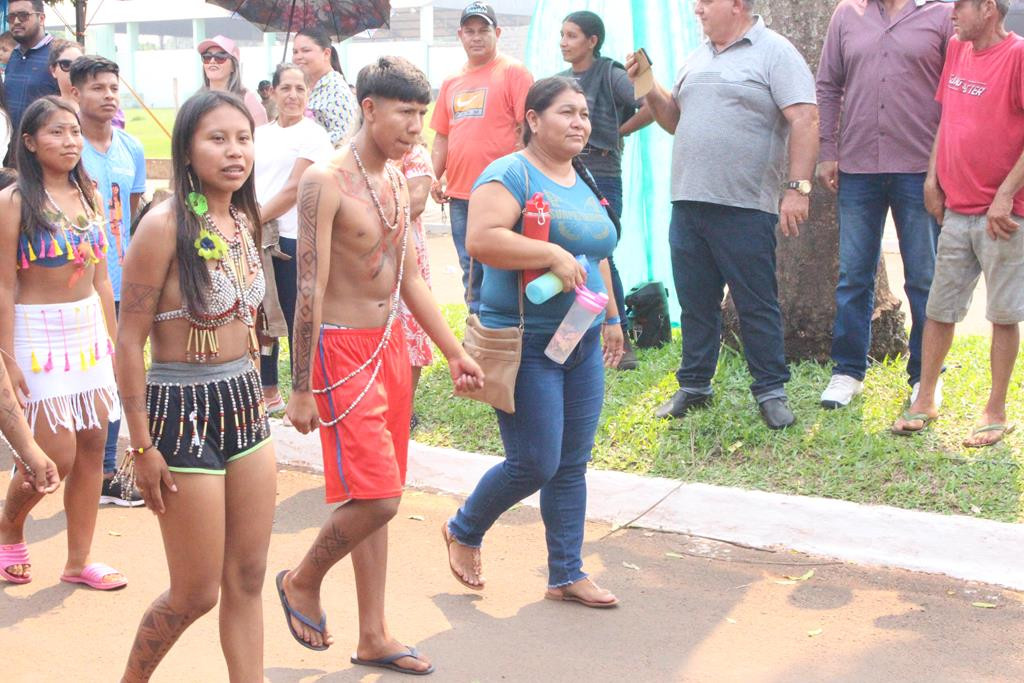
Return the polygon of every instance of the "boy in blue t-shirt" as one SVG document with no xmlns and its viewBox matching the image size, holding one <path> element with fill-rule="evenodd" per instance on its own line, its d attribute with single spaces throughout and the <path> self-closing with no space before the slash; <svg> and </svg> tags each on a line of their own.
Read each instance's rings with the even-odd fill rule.
<svg viewBox="0 0 1024 683">
<path fill-rule="evenodd" d="M 74 60 L 69 74 L 74 97 L 78 100 L 84 142 L 82 162 L 101 196 L 108 227 L 109 247 L 106 260 L 114 295 L 115 307 L 120 306 L 121 266 L 130 241 L 130 227 L 140 200 L 146 189 L 146 170 L 143 148 L 135 138 L 111 124 L 120 107 L 118 64 L 102 57 L 87 55 Z M 113 479 L 116 468 L 116 450 L 120 421 L 110 421 L 104 461 L 104 481 L 100 502 L 134 507 L 144 504 L 137 491 L 131 492 L 127 499 L 123 498 L 119 486 Z"/>
</svg>

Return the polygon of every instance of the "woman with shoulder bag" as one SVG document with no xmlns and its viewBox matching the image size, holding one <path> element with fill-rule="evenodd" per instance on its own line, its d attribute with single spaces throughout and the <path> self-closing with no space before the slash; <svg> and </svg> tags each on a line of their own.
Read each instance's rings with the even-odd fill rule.
<svg viewBox="0 0 1024 683">
<path fill-rule="evenodd" d="M 265 350 L 261 355 L 261 381 L 268 412 L 284 411 L 285 406 L 278 389 L 278 365 L 279 345 L 275 338 L 286 335 L 290 343 L 295 308 L 297 279 L 295 259 L 298 232 L 297 194 L 299 181 L 304 171 L 314 163 L 326 159 L 334 152 L 327 131 L 305 116 L 309 92 L 302 70 L 294 64 L 283 64 L 278 66 L 273 76 L 271 98 L 276 104 L 278 115 L 276 121 L 256 128 L 254 181 L 264 231 L 262 259 L 268 285 L 263 304 L 269 325 L 269 336 L 275 339 L 268 354 Z"/>
<path fill-rule="evenodd" d="M 515 413 L 496 411 L 507 459 L 487 472 L 458 512 L 443 527 L 451 572 L 465 586 L 478 590 L 484 586 L 480 560 L 483 536 L 503 512 L 539 489 L 548 547 L 548 599 L 576 601 L 593 608 L 617 605 L 616 596 L 594 584 L 582 570 L 581 554 L 586 506 L 586 472 L 603 403 L 604 375 L 602 364 L 615 367 L 623 353 L 623 338 L 614 299 L 596 319 L 562 365 L 545 356 L 545 349 L 575 300 L 574 289 L 584 286 L 597 293 L 609 292 L 611 280 L 607 261 L 616 243 L 616 219 L 578 158 L 590 135 L 588 107 L 581 88 L 571 78 L 553 77 L 537 81 L 526 96 L 525 150 L 497 159 L 479 176 L 470 198 L 467 244 L 470 255 L 483 265 L 480 323 L 484 329 L 523 325 L 521 361 L 515 381 Z M 562 280 L 563 291 L 541 304 L 520 303 L 522 270 L 550 270 Z M 520 235 L 520 217 L 529 199 L 539 192 L 552 207 L 547 242 Z M 576 258 L 585 254 L 589 265 L 585 268 Z"/>
</svg>

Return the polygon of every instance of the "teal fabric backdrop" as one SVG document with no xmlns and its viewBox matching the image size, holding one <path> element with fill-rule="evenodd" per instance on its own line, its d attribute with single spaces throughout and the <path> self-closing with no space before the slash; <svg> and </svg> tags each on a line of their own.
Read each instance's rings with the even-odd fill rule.
<svg viewBox="0 0 1024 683">
<path fill-rule="evenodd" d="M 650 55 L 657 78 L 666 88 L 670 87 L 686 56 L 700 44 L 702 33 L 689 3 L 677 0 L 539 0 L 530 28 L 525 55 L 526 64 L 537 80 L 568 68 L 559 51 L 559 33 L 563 18 L 572 11 L 589 10 L 602 16 L 607 34 L 602 54 L 624 63 L 626 54 L 642 46 Z M 623 185 L 624 195 L 623 236 L 614 256 L 626 289 L 643 280 L 660 279 L 672 290 L 672 278 L 667 246 L 667 235 L 671 211 L 669 184 L 671 161 L 671 138 L 656 123 L 627 138 L 623 162 Z M 670 296 L 674 319 L 678 319 L 678 308 L 674 296 Z"/>
</svg>

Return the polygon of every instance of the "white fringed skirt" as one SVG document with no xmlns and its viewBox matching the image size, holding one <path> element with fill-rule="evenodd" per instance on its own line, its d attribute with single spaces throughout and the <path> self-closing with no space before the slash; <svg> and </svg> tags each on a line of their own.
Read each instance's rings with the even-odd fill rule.
<svg viewBox="0 0 1024 683">
<path fill-rule="evenodd" d="M 98 295 L 94 294 L 89 298 L 75 302 L 58 304 L 19 304 L 14 306 L 14 356 L 24 376 L 30 392 L 25 412 L 28 422 L 34 431 L 38 415 L 43 413 L 52 432 L 62 428 L 72 431 L 101 428 L 107 424 L 99 419 L 98 406 L 105 406 L 109 421 L 119 419 L 120 409 L 113 369 L 113 345 L 108 334 L 103 312 Z"/>
</svg>

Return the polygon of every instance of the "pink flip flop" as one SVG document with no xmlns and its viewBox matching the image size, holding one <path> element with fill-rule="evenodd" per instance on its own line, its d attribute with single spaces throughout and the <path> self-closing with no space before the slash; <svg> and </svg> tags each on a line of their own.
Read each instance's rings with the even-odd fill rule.
<svg viewBox="0 0 1024 683">
<path fill-rule="evenodd" d="M 6 569 L 14 565 L 25 565 L 29 564 L 29 557 L 27 545 L 23 542 L 16 544 L 4 545 L 0 545 L 0 577 L 13 584 L 27 584 L 32 580 L 31 576 L 26 577 L 8 573 Z"/>
<path fill-rule="evenodd" d="M 76 576 L 63 575 L 59 578 L 63 582 L 77 584 L 84 584 L 96 590 L 113 590 L 121 588 L 127 585 L 127 581 L 124 579 L 118 582 L 104 582 L 103 578 L 112 574 L 119 574 L 119 571 L 107 565 L 100 563 L 91 563 L 85 567 L 80 575 Z"/>
</svg>

